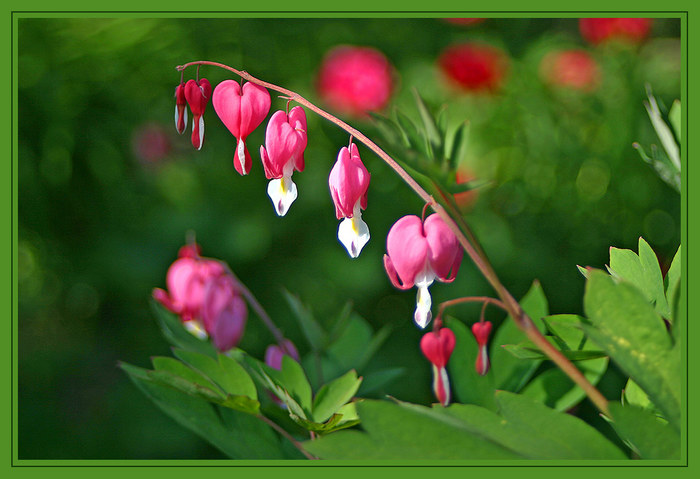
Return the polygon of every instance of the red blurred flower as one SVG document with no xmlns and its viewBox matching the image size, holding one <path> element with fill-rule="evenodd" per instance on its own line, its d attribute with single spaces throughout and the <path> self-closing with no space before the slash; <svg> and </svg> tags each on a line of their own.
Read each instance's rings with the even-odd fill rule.
<svg viewBox="0 0 700 479">
<path fill-rule="evenodd" d="M 540 64 L 540 74 L 544 82 L 552 85 L 564 87 L 587 92 L 593 91 L 599 86 L 601 73 L 598 64 L 590 54 L 583 50 L 565 50 L 549 52 L 543 59 Z"/>
<path fill-rule="evenodd" d="M 468 209 L 473 205 L 477 198 L 479 192 L 475 189 L 454 193 L 454 198 L 458 206 L 464 211 Z M 465 168 L 459 168 L 456 173 L 456 184 L 463 184 L 468 183 L 476 179 L 476 176 L 469 170 Z"/>
<path fill-rule="evenodd" d="M 490 45 L 475 43 L 462 43 L 453 45 L 444 50 L 438 60 L 439 67 L 451 83 L 466 91 L 479 92 L 494 92 L 501 87 L 508 65 L 508 59 L 505 53 L 500 49 Z"/>
<path fill-rule="evenodd" d="M 392 68 L 386 57 L 380 52 L 372 48 L 349 46 L 341 46 L 333 49 L 327 53 L 322 63 L 317 80 L 317 90 L 323 101 L 333 109 L 341 113 L 356 116 L 364 116 L 369 111 L 377 111 L 383 109 L 389 101 L 393 88 Z"/>
<path fill-rule="evenodd" d="M 147 124 L 139 127 L 134 133 L 132 137 L 132 149 L 136 157 L 144 163 L 155 163 L 167 156 L 170 152 L 172 147 L 170 137 L 162 126 L 158 124 Z"/>
<path fill-rule="evenodd" d="M 612 40 L 619 40 L 631 43 L 639 43 L 647 37 L 651 29 L 652 22 L 652 18 L 583 18 L 579 20 L 579 28 L 582 35 L 587 41 L 593 44 L 600 44 Z"/>
</svg>

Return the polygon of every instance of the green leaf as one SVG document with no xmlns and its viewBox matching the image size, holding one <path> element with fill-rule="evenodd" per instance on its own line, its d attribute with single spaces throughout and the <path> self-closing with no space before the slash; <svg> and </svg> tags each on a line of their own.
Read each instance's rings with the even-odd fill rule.
<svg viewBox="0 0 700 479">
<path fill-rule="evenodd" d="M 445 154 L 449 161 L 449 167 L 454 170 L 459 168 L 462 161 L 466 156 L 468 145 L 470 129 L 470 123 L 467 120 L 457 127 L 454 134 L 446 145 L 445 150 Z"/>
<path fill-rule="evenodd" d="M 350 370 L 344 375 L 323 386 L 318 392 L 313 402 L 312 413 L 313 420 L 320 423 L 326 421 L 343 406 L 357 393 L 363 378 L 358 378 L 355 370 Z"/>
<path fill-rule="evenodd" d="M 640 261 L 643 268 L 652 302 L 653 302 L 658 313 L 667 318 L 671 318 L 671 313 L 666 299 L 663 278 L 657 256 L 647 242 L 640 236 L 638 244 Z"/>
<path fill-rule="evenodd" d="M 601 271 L 592 271 L 586 286 L 584 301 L 584 309 L 591 325 L 582 325 L 587 336 L 602 349 L 607 352 L 611 359 L 645 391 L 671 424 L 678 429 L 680 421 L 680 357 L 678 348 L 672 349 L 671 339 L 662 320 L 636 287 L 624 282 L 616 284 L 608 275 Z"/>
<path fill-rule="evenodd" d="M 209 389 L 214 392 L 220 395 L 224 395 L 217 385 L 203 375 L 184 364 L 176 359 L 168 357 L 153 357 L 152 361 L 154 368 L 157 372 L 163 372 L 168 373 L 173 376 L 179 377 L 187 381 Z"/>
<path fill-rule="evenodd" d="M 447 327 L 451 329 L 455 335 L 455 348 L 447 366 L 452 390 L 456 400 L 461 403 L 479 405 L 491 409 L 495 409 L 495 386 L 494 375 L 491 371 L 484 376 L 479 375 L 474 367 L 478 353 L 478 346 L 470 330 L 459 320 L 449 317 L 445 319 Z"/>
<path fill-rule="evenodd" d="M 125 371 L 136 386 L 163 411 L 183 426 L 205 439 L 232 459 L 281 459 L 290 456 L 281 450 L 278 437 L 270 428 L 257 418 L 230 409 L 220 408 L 213 404 L 194 396 L 155 381 L 149 375 L 147 370 L 120 362 L 120 367 Z"/>
<path fill-rule="evenodd" d="M 309 309 L 304 305 L 298 297 L 285 290 L 284 295 L 288 303 L 294 314 L 295 319 L 298 321 L 300 327 L 312 350 L 317 351 L 323 350 L 326 344 L 326 340 L 325 333 L 320 325 L 313 316 Z"/>
<path fill-rule="evenodd" d="M 670 307 L 673 321 L 675 322 L 676 318 L 676 305 L 678 298 L 677 294 L 680 286 L 682 270 L 682 258 L 681 247 L 680 245 L 673 259 L 665 278 L 665 291 L 666 299 Z"/>
<path fill-rule="evenodd" d="M 643 102 L 647 111 L 652 124 L 672 164 L 678 172 L 681 168 L 679 147 L 670 129 L 663 119 L 657 103 L 650 91 L 648 91 L 648 102 Z"/>
<path fill-rule="evenodd" d="M 666 424 L 662 423 L 652 412 L 633 406 L 623 406 L 618 403 L 611 403 L 609 407 L 613 422 L 613 426 L 623 440 L 632 446 L 636 453 L 643 459 L 680 459 L 680 437 L 679 433 Z"/>
<path fill-rule="evenodd" d="M 580 316 L 569 314 L 563 314 L 559 315 L 552 315 L 542 319 L 545 324 L 548 331 L 556 337 L 560 342 L 562 349 L 577 350 L 581 350 L 585 342 L 585 336 L 581 328 L 582 320 Z"/>
<path fill-rule="evenodd" d="M 516 325 L 514 320 L 509 315 L 498 328 L 491 343 L 491 371 L 494 375 L 495 383 L 498 389 L 516 392 L 520 390 L 532 376 L 537 368 L 541 364 L 541 360 L 523 360 L 514 357 L 501 346 L 507 344 L 513 344 L 521 341 L 525 338 L 524 334 Z M 523 309 L 533 321 L 537 328 L 544 333 L 544 324 L 540 319 L 548 315 L 548 304 L 546 298 L 539 282 L 535 281 L 520 303 Z"/>
<path fill-rule="evenodd" d="M 416 89 L 413 89 L 413 92 L 417 108 L 423 124 L 426 137 L 430 144 L 435 147 L 440 147 L 442 144 L 442 138 L 438 129 L 436 121 L 425 102 Z"/>
<path fill-rule="evenodd" d="M 200 340 L 185 329 L 180 319 L 174 314 L 165 309 L 161 304 L 152 299 L 151 305 L 156 317 L 157 322 L 164 336 L 168 342 L 174 346 L 208 355 L 212 357 L 216 356 L 217 352 L 210 342 L 204 340 Z"/>
<path fill-rule="evenodd" d="M 317 456 L 327 459 L 383 459 L 406 460 L 445 459 L 622 459 L 624 455 L 597 431 L 577 418 L 551 410 L 531 400 L 508 393 L 498 393 L 498 400 L 502 416 L 480 406 L 455 404 L 445 408 L 438 406 L 431 408 L 414 404 L 367 400 L 357 404 L 358 412 L 364 432 L 353 430 L 339 432 L 304 444 L 305 448 Z"/>
<path fill-rule="evenodd" d="M 549 360 L 548 356 L 546 355 L 530 341 L 527 340 L 518 344 L 510 345 L 503 345 L 503 348 L 519 359 L 530 359 Z M 601 358 L 608 356 L 603 351 L 595 350 L 566 350 L 559 350 L 565 357 L 571 361 L 581 361 Z M 557 345 L 556 340 L 545 337 L 556 347 Z"/>
<path fill-rule="evenodd" d="M 682 135 L 681 120 L 682 122 L 681 113 L 681 103 L 677 98 L 673 103 L 669 112 L 669 122 L 671 125 L 679 142 L 682 143 Z"/>
<path fill-rule="evenodd" d="M 632 379 L 628 379 L 626 386 L 623 390 L 622 401 L 623 405 L 630 405 L 645 409 L 655 410 L 656 408 L 650 400 L 648 396 Z"/>
<path fill-rule="evenodd" d="M 366 396 L 379 391 L 385 386 L 394 381 L 405 374 L 407 368 L 399 367 L 394 368 L 389 368 L 365 374 L 363 380 L 357 393 L 359 397 L 366 397 Z"/>
<path fill-rule="evenodd" d="M 247 396 L 257 401 L 257 391 L 253 381 L 245 370 L 238 362 L 223 354 L 219 354 L 218 360 L 201 354 L 183 350 L 176 349 L 174 352 L 175 356 L 216 383 L 227 394 L 234 395 Z"/>
<path fill-rule="evenodd" d="M 290 395 L 305 411 L 310 412 L 312 409 L 312 392 L 311 387 L 300 364 L 288 355 L 284 355 L 282 360 L 281 375 L 283 387 Z"/>
</svg>

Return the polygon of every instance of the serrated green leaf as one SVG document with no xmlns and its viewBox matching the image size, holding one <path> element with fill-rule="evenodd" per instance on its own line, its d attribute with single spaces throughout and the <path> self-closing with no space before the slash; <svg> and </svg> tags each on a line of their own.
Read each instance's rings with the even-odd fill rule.
<svg viewBox="0 0 700 479">
<path fill-rule="evenodd" d="M 298 297 L 285 290 L 284 295 L 293 313 L 294 318 L 298 321 L 300 327 L 311 348 L 315 351 L 319 351 L 323 350 L 326 344 L 326 336 L 323 329 L 313 316 L 311 312 L 301 301 Z"/>
<path fill-rule="evenodd" d="M 602 271 L 593 271 L 587 283 L 584 299 L 584 309 L 591 325 L 582 324 L 584 331 L 591 341 L 607 352 L 611 359 L 645 391 L 671 424 L 678 429 L 680 420 L 680 357 L 678 348 L 672 348 L 672 343 L 663 320 L 635 287 L 625 282 L 616 283 Z"/>
<path fill-rule="evenodd" d="M 680 459 L 680 434 L 669 426 L 661 422 L 652 412 L 633 406 L 623 406 L 617 403 L 611 403 L 609 407 L 613 421 L 612 425 L 622 439 L 632 446 L 637 454 L 643 459 Z"/>
<path fill-rule="evenodd" d="M 675 304 L 677 300 L 677 293 L 681 281 L 682 267 L 682 258 L 681 247 L 680 245 L 673 259 L 665 278 L 665 293 L 667 302 L 669 305 L 671 312 L 672 319 L 675 321 Z"/>
<path fill-rule="evenodd" d="M 521 341 L 525 338 L 524 334 L 516 325 L 513 319 L 509 315 L 496 331 L 491 346 L 491 371 L 494 375 L 495 384 L 498 389 L 516 392 L 522 388 L 532 376 L 537 368 L 541 364 L 541 360 L 524 360 L 513 357 L 510 353 L 500 346 L 507 344 L 513 344 Z M 529 290 L 520 302 L 521 306 L 541 332 L 545 332 L 544 324 L 540 319 L 548 315 L 548 304 L 546 298 L 539 282 L 535 281 Z"/>
<path fill-rule="evenodd" d="M 456 401 L 467 404 L 475 404 L 491 409 L 495 409 L 495 383 L 492 371 L 483 376 L 479 375 L 474 367 L 478 353 L 478 346 L 470 330 L 460 321 L 449 316 L 446 320 L 447 327 L 451 329 L 455 335 L 455 348 L 447 366 L 452 390 Z"/>
<path fill-rule="evenodd" d="M 315 422 L 321 423 L 326 421 L 353 397 L 357 393 L 363 378 L 358 378 L 355 370 L 350 370 L 344 375 L 324 385 L 318 392 L 313 402 L 312 413 L 312 417 Z"/>
</svg>

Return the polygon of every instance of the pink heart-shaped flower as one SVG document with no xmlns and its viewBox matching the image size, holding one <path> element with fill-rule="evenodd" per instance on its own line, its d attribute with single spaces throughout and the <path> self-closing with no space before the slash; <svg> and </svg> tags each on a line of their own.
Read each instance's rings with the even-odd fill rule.
<svg viewBox="0 0 700 479">
<path fill-rule="evenodd" d="M 456 340 L 453 332 L 448 328 L 442 328 L 436 331 L 426 333 L 421 340 L 420 347 L 424 355 L 432 364 L 438 368 L 445 368 L 454 349 Z"/>
</svg>

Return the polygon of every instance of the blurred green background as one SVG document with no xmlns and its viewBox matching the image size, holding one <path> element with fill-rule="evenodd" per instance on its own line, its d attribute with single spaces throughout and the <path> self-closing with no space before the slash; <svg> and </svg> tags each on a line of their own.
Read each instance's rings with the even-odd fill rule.
<svg viewBox="0 0 700 479">
<path fill-rule="evenodd" d="M 471 121 L 470 149 L 463 163 L 479 178 L 487 181 L 466 215 L 504 283 L 519 298 L 535 278 L 541 281 L 553 313 L 581 313 L 584 281 L 575 265 L 604 267 L 610 246 L 635 249 L 638 237 L 644 235 L 666 265 L 680 241 L 680 198 L 640 158 L 631 143 L 659 144 L 643 105 L 648 83 L 663 106 L 680 97 L 681 54 L 679 20 L 655 18 L 650 36 L 638 46 L 590 46 L 581 37 L 576 19 L 489 19 L 469 27 L 436 19 L 337 19 L 21 18 L 18 23 L 18 162 L 19 258 L 18 445 L 19 459 L 221 458 L 220 453 L 164 415 L 137 390 L 117 367 L 118 360 L 147 367 L 150 356 L 170 354 L 148 307 L 152 288 L 165 286 L 165 274 L 189 231 L 194 231 L 205 255 L 226 260 L 302 353 L 309 351 L 281 292 L 286 289 L 302 298 L 321 322 L 332 319 L 347 301 L 376 329 L 389 324 L 393 331 L 371 367 L 404 366 L 409 373 L 382 391 L 405 400 L 431 403 L 430 371 L 417 346 L 421 333 L 411 321 L 416 292 L 393 290 L 382 268 L 386 233 L 399 216 L 421 213 L 422 202 L 377 158 L 361 145 L 360 153 L 372 176 L 365 219 L 373 237 L 357 260 L 351 260 L 336 238 L 337 224 L 327 185 L 328 173 L 348 134 L 310 114 L 305 172 L 293 175 L 300 195 L 285 218 L 275 216 L 257 151 L 265 131 L 260 127 L 249 138 L 254 170 L 245 179 L 233 171 L 234 140 L 209 106 L 205 115 L 206 135 L 202 151 L 193 150 L 188 133 L 178 136 L 173 125 L 174 89 L 181 78 L 174 66 L 195 60 L 211 60 L 231 65 L 318 102 L 314 80 L 324 54 L 339 43 L 374 47 L 385 54 L 396 70 L 394 104 L 413 115 L 412 89 L 416 88 L 432 106 L 447 104 L 452 121 Z M 503 48 L 511 64 L 502 90 L 494 95 L 459 94 L 445 86 L 435 62 L 449 44 L 475 39 Z M 537 65 L 551 49 L 570 47 L 587 49 L 602 69 L 601 86 L 590 94 L 554 88 L 542 82 Z M 467 258 L 454 284 L 432 286 L 433 303 L 459 296 L 492 294 Z M 272 338 L 252 315 L 240 347 L 260 357 Z M 223 70 L 203 66 L 199 73 L 214 84 L 233 77 Z M 465 306 L 453 312 L 467 324 L 478 317 L 479 306 Z M 600 387 L 613 396 L 620 383 L 613 373 Z M 373 138 L 374 126 L 364 119 L 348 120 Z M 273 110 L 285 107 L 273 93 Z"/>
</svg>

